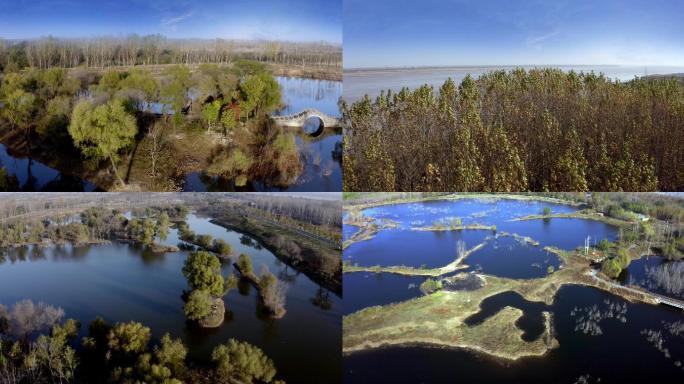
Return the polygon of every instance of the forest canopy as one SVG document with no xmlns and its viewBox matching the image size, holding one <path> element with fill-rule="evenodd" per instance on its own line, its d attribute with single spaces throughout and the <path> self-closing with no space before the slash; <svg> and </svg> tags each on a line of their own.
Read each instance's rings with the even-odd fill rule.
<svg viewBox="0 0 684 384">
<path fill-rule="evenodd" d="M 384 92 L 373 101 L 368 96 L 350 105 L 343 105 L 343 123 L 345 127 L 344 164 L 344 190 L 355 191 L 637 191 L 684 190 L 684 86 L 675 80 L 635 80 L 624 83 L 611 80 L 601 74 L 566 72 L 555 69 L 494 71 L 475 79 L 468 76 L 458 85 L 449 78 L 437 91 L 426 84 L 412 91 L 406 88 L 395 94 Z"/>
</svg>

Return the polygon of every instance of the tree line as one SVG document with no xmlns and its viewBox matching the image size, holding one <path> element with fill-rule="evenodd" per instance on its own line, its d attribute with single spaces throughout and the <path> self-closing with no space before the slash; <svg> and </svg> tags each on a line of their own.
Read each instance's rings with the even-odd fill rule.
<svg viewBox="0 0 684 384">
<path fill-rule="evenodd" d="M 72 68 L 81 66 L 89 68 L 96 67 L 173 64 L 227 63 L 239 59 L 244 59 L 289 65 L 341 67 L 342 49 L 340 45 L 323 42 L 309 43 L 305 42 L 257 41 L 214 39 L 170 39 L 160 35 L 130 35 L 126 37 L 75 38 L 71 39 L 48 37 L 37 39 L 15 41 L 0 39 L 0 71 L 17 70 L 29 67 L 44 69 L 54 67 Z"/>
<path fill-rule="evenodd" d="M 406 88 L 397 93 L 384 92 L 373 101 L 368 96 L 350 105 L 342 104 L 345 128 L 344 163 L 344 189 L 351 191 L 615 191 L 683 190 L 684 183 L 684 86 L 675 80 L 635 80 L 625 83 L 610 80 L 601 74 L 566 72 L 556 69 L 517 70 L 493 71 L 474 79 L 468 75 L 459 85 L 449 78 L 437 91 L 426 84 L 412 91 Z"/>
</svg>

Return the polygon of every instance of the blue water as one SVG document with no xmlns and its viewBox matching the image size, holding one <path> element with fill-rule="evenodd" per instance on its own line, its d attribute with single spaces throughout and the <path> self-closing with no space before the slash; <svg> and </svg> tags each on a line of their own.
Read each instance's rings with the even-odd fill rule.
<svg viewBox="0 0 684 384">
<path fill-rule="evenodd" d="M 383 305 L 408 300 L 422 295 L 419 289 L 420 284 L 426 280 L 426 277 L 407 276 L 385 273 L 375 274 L 377 273 L 355 272 L 353 273 L 345 273 L 343 277 L 343 295 L 344 299 L 343 308 L 343 315 L 347 315 L 364 308 L 379 305 Z"/>
</svg>

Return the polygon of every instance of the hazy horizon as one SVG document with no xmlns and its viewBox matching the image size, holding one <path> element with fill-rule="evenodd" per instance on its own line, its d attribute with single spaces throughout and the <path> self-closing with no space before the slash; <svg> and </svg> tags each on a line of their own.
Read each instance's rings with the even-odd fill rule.
<svg viewBox="0 0 684 384">
<path fill-rule="evenodd" d="M 213 0 L 190 1 L 184 0 L 132 0 L 110 1 L 61 0 L 54 1 L 38 0 L 0 0 L 0 39 L 15 40 L 29 40 L 50 36 L 66 39 L 101 37 L 125 37 L 133 34 L 142 35 L 160 34 L 170 39 L 210 39 L 221 38 L 229 40 L 264 40 L 290 42 L 327 42 L 333 44 L 342 44 L 342 1 L 310 0 L 265 0 L 256 4 L 247 0 L 233 0 L 229 1 Z"/>
<path fill-rule="evenodd" d="M 344 5 L 344 69 L 476 66 L 618 66 L 681 66 L 684 62 L 684 51 L 679 38 L 684 32 L 684 23 L 679 22 L 684 10 L 684 2 L 672 0 L 605 0 L 601 1 L 579 0 L 542 1 L 464 0 L 427 0 L 421 3 L 405 0 L 381 0 L 370 2 L 359 0 L 345 0 Z"/>
</svg>

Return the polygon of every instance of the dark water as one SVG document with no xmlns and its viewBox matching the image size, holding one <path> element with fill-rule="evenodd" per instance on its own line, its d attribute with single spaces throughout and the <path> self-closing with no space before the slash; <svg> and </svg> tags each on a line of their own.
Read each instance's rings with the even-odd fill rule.
<svg viewBox="0 0 684 384">
<path fill-rule="evenodd" d="M 447 78 L 452 78 L 458 85 L 468 73 L 475 78 L 485 73 L 496 70 L 514 70 L 516 66 L 470 66 L 468 67 L 438 68 L 395 69 L 376 69 L 344 71 L 344 99 L 350 102 L 359 100 L 366 94 L 373 98 L 380 94 L 380 91 L 390 89 L 394 92 L 398 92 L 403 86 L 413 89 L 426 84 L 432 85 L 437 90 Z M 684 72 L 684 67 L 650 66 L 646 67 L 642 66 L 553 66 L 564 71 L 587 72 L 603 73 L 610 78 L 621 81 L 633 80 L 635 76 L 680 73 Z M 527 70 L 541 67 L 539 66 L 521 66 Z"/>
<path fill-rule="evenodd" d="M 578 208 L 566 205 L 534 201 L 519 201 L 507 199 L 498 200 L 486 199 L 470 199 L 466 200 L 443 200 L 404 204 L 398 204 L 375 207 L 364 210 L 363 214 L 370 217 L 390 219 L 398 222 L 402 228 L 429 226 L 439 222 L 447 225 L 453 219 L 460 218 L 464 225 L 473 224 L 496 225 L 498 230 L 530 237 L 540 242 L 542 246 L 553 246 L 570 250 L 582 245 L 587 236 L 591 236 L 592 244 L 597 243 L 602 239 L 615 240 L 618 234 L 617 228 L 598 221 L 566 218 L 555 218 L 548 220 L 511 221 L 512 219 L 542 213 L 544 208 L 549 208 L 552 214 L 575 212 Z"/>
<path fill-rule="evenodd" d="M 408 276 L 386 273 L 378 273 L 355 272 L 353 273 L 345 273 L 343 277 L 343 295 L 344 299 L 343 310 L 343 315 L 347 315 L 364 308 L 379 305 L 384 305 L 403 301 L 417 297 L 421 295 L 419 288 L 420 285 L 427 277 Z"/>
<path fill-rule="evenodd" d="M 62 191 L 84 191 L 89 192 L 98 189 L 95 185 L 87 181 L 75 177 L 62 174 L 61 172 L 46 165 L 40 162 L 27 157 L 15 156 L 9 154 L 5 145 L 0 144 L 0 167 L 4 167 L 8 175 L 16 177 L 19 189 L 26 192 L 41 191 L 53 192 Z"/>
<path fill-rule="evenodd" d="M 342 141 L 342 135 L 326 130 L 319 135 L 311 136 L 303 128 L 297 132 L 295 139 L 301 160 L 304 166 L 302 172 L 296 181 L 287 187 L 274 187 L 259 181 L 254 181 L 243 187 L 236 187 L 233 182 L 207 177 L 197 172 L 186 174 L 183 191 L 196 191 L 200 192 L 219 191 L 342 191 L 341 153 L 335 149 Z M 314 108 L 332 116 L 339 116 L 340 112 L 337 103 L 342 93 L 342 86 L 340 82 L 289 77 L 277 77 L 278 82 L 281 86 L 282 100 L 286 106 L 275 114 L 284 115 L 296 113 L 308 108 Z"/>
<path fill-rule="evenodd" d="M 632 261 L 627 269 L 623 271 L 618 278 L 621 284 L 637 285 L 645 288 L 652 292 L 666 296 L 672 297 L 678 299 L 684 299 L 684 292 L 677 289 L 668 289 L 661 284 L 657 279 L 647 273 L 647 268 L 652 270 L 661 268 L 668 266 L 683 265 L 684 261 L 670 261 L 660 256 L 646 256 Z M 680 273 L 679 281 L 683 280 Z"/>
<path fill-rule="evenodd" d="M 280 320 L 264 319 L 257 309 L 257 292 L 248 285 L 232 291 L 225 298 L 226 308 L 231 313 L 221 327 L 211 330 L 196 329 L 185 322 L 181 295 L 187 285 L 181 271 L 187 252 L 168 253 L 164 255 L 156 255 L 126 244 L 115 244 L 79 247 L 14 250 L 0 262 L 0 302 L 8 306 L 24 298 L 64 307 L 67 316 L 81 320 L 84 325 L 82 332 L 87 330 L 87 324 L 97 316 L 102 316 L 109 322 L 136 320 L 152 328 L 153 337 L 158 338 L 168 331 L 174 337 L 181 337 L 187 345 L 192 357 L 201 360 L 209 359 L 212 348 L 232 338 L 247 341 L 261 347 L 274 361 L 280 377 L 289 382 L 317 383 L 338 381 L 340 376 L 341 322 L 342 302 L 339 297 L 321 288 L 305 276 L 281 263 L 266 249 L 241 241 L 242 235 L 212 224 L 205 218 L 190 216 L 188 223 L 196 233 L 210 234 L 215 238 L 222 238 L 231 244 L 236 254 L 247 253 L 251 256 L 256 271 L 264 264 L 281 279 L 288 281 L 287 302 L 287 314 Z M 176 230 L 172 230 L 166 244 L 176 245 L 178 241 Z M 331 308 L 325 309 L 314 304 L 325 300 Z M 228 263 L 223 268 L 225 273 L 233 273 L 233 269 Z"/>
<path fill-rule="evenodd" d="M 513 362 L 496 360 L 484 355 L 460 349 L 447 349 L 420 347 L 395 347 L 350 354 L 344 358 L 344 383 L 373 383 L 382 382 L 405 383 L 444 383 L 448 382 L 481 383 L 573 383 L 583 376 L 588 379 L 587 383 L 596 383 L 599 378 L 601 383 L 680 383 L 684 378 L 684 370 L 674 364 L 677 360 L 684 363 L 684 334 L 672 335 L 665 326 L 684 319 L 684 313 L 662 306 L 630 303 L 599 290 L 580 286 L 566 286 L 560 289 L 550 310 L 553 314 L 555 335 L 561 346 L 542 357 L 528 358 Z M 627 305 L 627 323 L 623 323 L 616 319 L 605 319 L 599 323 L 603 334 L 597 337 L 575 332 L 577 318 L 569 315 L 573 308 L 594 306 L 606 308 L 606 301 Z M 646 329 L 660 331 L 664 339 L 664 347 L 668 348 L 671 358 L 667 358 L 651 344 L 641 332 Z M 512 298 L 500 304 L 513 305 L 517 299 Z"/>
<path fill-rule="evenodd" d="M 386 266 L 401 265 L 432 268 L 444 266 L 454 261 L 457 257 L 457 244 L 459 240 L 464 241 L 467 249 L 471 248 L 485 240 L 493 232 L 480 230 L 446 231 L 442 232 L 436 231 L 418 231 L 390 229 L 381 231 L 372 239 L 355 243 L 344 250 L 343 260 L 363 266 Z"/>
<path fill-rule="evenodd" d="M 517 327 L 523 330 L 522 339 L 526 341 L 535 341 L 544 331 L 544 322 L 543 311 L 547 310 L 547 305 L 543 303 L 531 302 L 525 299 L 519 294 L 515 292 L 507 291 L 484 299 L 480 305 L 480 311 L 470 316 L 463 321 L 467 326 L 474 326 L 480 324 L 496 314 L 507 306 L 517 308 L 523 311 L 523 315 L 515 323 Z"/>
<path fill-rule="evenodd" d="M 484 247 L 474 252 L 467 257 L 464 263 L 469 265 L 473 269 L 489 275 L 520 279 L 525 279 L 543 277 L 548 275 L 548 267 L 550 266 L 557 271 L 562 261 L 554 254 L 545 250 L 540 246 L 531 245 L 511 237 L 505 236 L 489 241 Z"/>
</svg>

